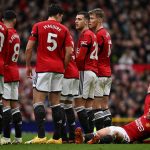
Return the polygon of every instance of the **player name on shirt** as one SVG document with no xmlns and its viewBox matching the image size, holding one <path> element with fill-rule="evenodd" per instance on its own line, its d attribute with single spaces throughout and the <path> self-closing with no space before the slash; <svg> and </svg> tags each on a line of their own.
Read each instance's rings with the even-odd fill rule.
<svg viewBox="0 0 150 150">
<path fill-rule="evenodd" d="M 54 29 L 60 32 L 61 32 L 62 29 L 59 27 L 55 25 L 49 24 L 48 25 L 44 25 L 43 28 L 46 29 L 50 29 L 48 28 Z"/>
<path fill-rule="evenodd" d="M 135 122 L 139 131 L 141 132 L 144 131 L 144 128 L 142 124 L 141 119 L 137 119 L 136 121 L 135 119 Z"/>
<path fill-rule="evenodd" d="M 12 43 L 14 41 L 12 40 L 19 39 L 20 39 L 18 34 L 13 34 L 10 39 L 9 42 Z"/>
</svg>

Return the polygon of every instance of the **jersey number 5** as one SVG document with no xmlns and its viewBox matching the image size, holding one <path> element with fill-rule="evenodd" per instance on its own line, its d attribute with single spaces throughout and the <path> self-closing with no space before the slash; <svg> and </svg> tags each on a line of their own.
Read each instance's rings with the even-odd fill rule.
<svg viewBox="0 0 150 150">
<path fill-rule="evenodd" d="M 4 34 L 0 32 L 0 52 L 1 52 L 3 47 L 4 41 Z"/>
<path fill-rule="evenodd" d="M 48 32 L 47 43 L 52 43 L 54 45 L 52 46 L 47 46 L 47 49 L 50 51 L 54 51 L 57 47 L 57 43 L 55 39 L 52 38 L 57 38 L 57 34 L 49 33 Z"/>
</svg>

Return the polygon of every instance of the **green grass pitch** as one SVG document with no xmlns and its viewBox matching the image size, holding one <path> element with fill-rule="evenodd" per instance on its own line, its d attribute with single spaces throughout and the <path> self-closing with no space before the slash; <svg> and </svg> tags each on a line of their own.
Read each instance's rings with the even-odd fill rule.
<svg viewBox="0 0 150 150">
<path fill-rule="evenodd" d="M 150 150 L 150 144 L 96 144 L 92 145 L 82 144 L 76 145 L 78 144 L 62 144 L 58 145 L 50 144 L 32 144 L 28 145 L 24 144 L 19 144 L 21 145 L 4 145 L 0 146 L 0 150 Z M 23 142 L 24 142 L 31 139 L 37 135 L 29 133 L 24 133 L 23 136 Z M 51 136 L 51 134 L 47 134 L 47 137 L 50 138 Z"/>
</svg>

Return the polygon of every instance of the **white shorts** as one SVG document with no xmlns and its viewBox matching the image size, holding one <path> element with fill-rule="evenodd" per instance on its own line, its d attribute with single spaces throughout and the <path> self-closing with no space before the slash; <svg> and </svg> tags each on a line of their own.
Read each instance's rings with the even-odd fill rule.
<svg viewBox="0 0 150 150">
<path fill-rule="evenodd" d="M 95 95 L 96 97 L 109 96 L 112 82 L 112 78 L 110 77 L 99 77 L 97 81 L 95 91 Z"/>
<path fill-rule="evenodd" d="M 18 100 L 18 94 L 19 82 L 12 82 L 8 83 L 4 83 L 4 93 L 2 97 L 7 100 Z"/>
<path fill-rule="evenodd" d="M 126 131 L 121 127 L 113 126 L 111 126 L 107 128 L 111 129 L 110 130 L 110 134 L 111 136 L 115 134 L 116 132 L 119 133 L 119 137 L 120 135 L 123 139 L 124 142 L 125 140 L 128 144 L 130 141 L 130 139 Z"/>
<path fill-rule="evenodd" d="M 4 77 L 0 75 L 0 94 L 1 96 L 4 92 Z"/>
<path fill-rule="evenodd" d="M 92 71 L 80 71 L 80 75 L 79 90 L 79 97 L 84 97 L 82 98 L 87 99 L 89 98 L 94 99 L 94 95 L 96 83 L 97 78 L 96 74 Z"/>
<path fill-rule="evenodd" d="M 35 73 L 35 74 L 33 78 L 33 87 L 34 87 L 39 91 L 47 92 L 62 91 L 62 85 L 64 74 L 55 73 L 51 73 L 47 72 L 45 73 Z"/>
<path fill-rule="evenodd" d="M 73 100 L 74 96 L 77 96 L 79 92 L 79 79 L 70 79 L 64 78 L 63 81 L 63 86 L 61 94 L 61 100 Z"/>
</svg>

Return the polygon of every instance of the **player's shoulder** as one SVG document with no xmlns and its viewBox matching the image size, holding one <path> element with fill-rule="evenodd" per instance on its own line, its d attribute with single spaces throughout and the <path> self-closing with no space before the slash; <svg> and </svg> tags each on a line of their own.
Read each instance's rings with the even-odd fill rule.
<svg viewBox="0 0 150 150">
<path fill-rule="evenodd" d="M 106 28 L 102 28 L 97 31 L 97 36 L 109 37 L 108 36 L 110 37 L 110 35 L 107 29 Z"/>
<path fill-rule="evenodd" d="M 61 28 L 65 31 L 69 31 L 69 29 L 64 25 L 60 23 L 58 23 Z"/>
<path fill-rule="evenodd" d="M 0 20 L 0 30 L 2 31 L 6 31 L 7 29 L 7 28 Z"/>
<path fill-rule="evenodd" d="M 84 34 L 83 32 L 84 36 L 95 37 L 96 37 L 95 33 L 89 29 L 87 30 L 85 30 Z"/>
<path fill-rule="evenodd" d="M 20 39 L 19 35 L 16 29 L 12 28 L 8 28 L 8 39 L 14 40 L 15 39 Z"/>
</svg>

